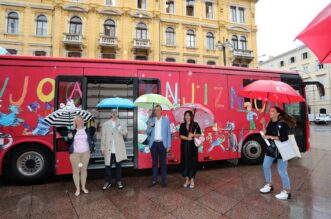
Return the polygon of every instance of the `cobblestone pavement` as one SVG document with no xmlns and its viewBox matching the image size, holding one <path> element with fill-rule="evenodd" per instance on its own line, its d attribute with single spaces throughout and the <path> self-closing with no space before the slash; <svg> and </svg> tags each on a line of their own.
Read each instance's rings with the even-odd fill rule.
<svg viewBox="0 0 331 219">
<path fill-rule="evenodd" d="M 261 165 L 252 166 L 242 165 L 235 166 L 226 162 L 221 162 L 210 164 L 197 173 L 196 188 L 191 190 L 182 188 L 183 178 L 175 171 L 169 172 L 169 184 L 165 189 L 158 185 L 152 188 L 148 188 L 150 175 L 140 171 L 125 171 L 124 190 L 113 188 L 105 192 L 101 190 L 103 183 L 101 172 L 95 171 L 89 174 L 87 187 L 90 192 L 86 195 L 74 196 L 74 187 L 70 176 L 57 177 L 46 184 L 22 186 L 5 183 L 0 183 L 0 218 L 147 218 L 264 218 L 331 218 L 331 146 L 329 142 L 331 135 L 331 127 L 313 126 L 311 135 L 312 149 L 303 155 L 302 159 L 290 161 L 289 166 L 289 173 L 291 181 L 293 198 L 289 201 L 280 201 L 275 199 L 274 195 L 281 190 L 280 179 L 277 173 L 276 165 L 273 165 L 273 179 L 275 186 L 274 194 L 263 195 L 258 192 L 259 187 L 264 184 Z"/>
</svg>

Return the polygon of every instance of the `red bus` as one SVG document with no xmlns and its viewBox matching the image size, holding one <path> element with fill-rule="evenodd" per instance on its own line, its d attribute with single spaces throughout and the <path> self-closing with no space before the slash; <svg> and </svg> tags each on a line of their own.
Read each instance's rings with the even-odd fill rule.
<svg viewBox="0 0 331 219">
<path fill-rule="evenodd" d="M 44 122 L 44 118 L 53 111 L 61 107 L 65 107 L 69 104 L 66 100 L 71 99 L 70 103 L 88 110 L 95 115 L 96 139 L 97 150 L 92 154 L 89 166 L 90 169 L 104 168 L 103 158 L 100 152 L 100 127 L 109 117 L 109 110 L 96 110 L 96 105 L 101 99 L 116 96 L 134 100 L 139 96 L 146 93 L 159 93 L 167 97 L 176 106 L 189 102 L 202 104 L 210 109 L 214 113 L 215 125 L 202 131 L 206 139 L 199 148 L 199 162 L 219 160 L 240 159 L 247 164 L 256 164 L 262 162 L 265 145 L 259 134 L 261 127 L 260 120 L 271 106 L 260 101 L 243 98 L 238 95 L 238 91 L 244 86 L 256 80 L 263 79 L 279 80 L 288 83 L 301 94 L 305 97 L 304 84 L 298 73 L 242 68 L 173 63 L 168 63 L 133 61 L 38 57 L 0 56 L 0 174 L 5 174 L 19 181 L 37 181 L 48 177 L 53 174 L 71 174 L 71 167 L 65 133 L 59 128 L 50 127 Z M 151 167 L 151 158 L 149 149 L 146 143 L 146 122 L 150 113 L 144 109 L 120 110 L 120 118 L 128 124 L 128 134 L 126 141 L 128 160 L 124 162 L 124 166 L 142 169 Z M 305 153 L 309 148 L 309 123 L 305 103 L 283 104 L 287 112 L 296 117 L 298 125 L 294 130 L 300 150 Z M 171 112 L 164 112 L 170 119 L 173 133 L 172 150 L 168 155 L 167 164 L 180 164 L 180 141 L 178 135 L 178 124 L 174 121 Z"/>
</svg>

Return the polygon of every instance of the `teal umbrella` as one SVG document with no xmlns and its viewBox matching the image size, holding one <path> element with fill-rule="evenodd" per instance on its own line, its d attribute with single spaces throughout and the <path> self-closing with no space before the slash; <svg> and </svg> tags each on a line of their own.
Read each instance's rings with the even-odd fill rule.
<svg viewBox="0 0 331 219">
<path fill-rule="evenodd" d="M 131 109 L 136 107 L 132 101 L 128 99 L 116 97 L 114 98 L 108 98 L 101 100 L 101 102 L 96 105 L 96 107 L 101 108 L 112 108 L 119 109 L 117 108 L 124 109 Z"/>
</svg>

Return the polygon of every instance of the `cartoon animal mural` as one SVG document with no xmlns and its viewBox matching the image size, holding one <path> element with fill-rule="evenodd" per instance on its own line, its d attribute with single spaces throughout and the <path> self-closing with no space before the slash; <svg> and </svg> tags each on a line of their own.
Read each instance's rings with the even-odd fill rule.
<svg viewBox="0 0 331 219">
<path fill-rule="evenodd" d="M 0 133 L 0 150 L 3 150 L 10 146 L 13 142 L 13 139 L 11 135 L 9 134 Z"/>
<path fill-rule="evenodd" d="M 231 148 L 233 152 L 237 152 L 236 151 L 240 152 L 239 150 L 239 146 L 236 134 L 234 133 L 235 127 L 235 123 L 233 122 L 229 122 L 229 120 L 226 124 L 225 130 L 229 132 L 228 141 L 228 146 L 231 151 Z"/>
<path fill-rule="evenodd" d="M 148 145 L 148 140 L 146 132 L 147 128 L 147 124 L 149 117 L 149 113 L 148 109 L 146 109 L 138 108 L 138 148 L 139 151 L 148 154 L 146 153 L 150 153 L 150 149 Z"/>
<path fill-rule="evenodd" d="M 254 130 L 256 130 L 256 124 L 255 126 L 254 116 L 256 120 L 257 118 L 258 120 L 258 116 L 257 113 L 253 112 L 252 110 L 252 106 L 250 102 L 246 102 L 245 101 L 244 106 L 246 109 L 247 110 L 237 110 L 240 112 L 246 112 L 246 117 L 248 122 L 249 120 L 249 126 L 250 132 Z"/>
<path fill-rule="evenodd" d="M 8 114 L 7 114 L 0 112 L 0 125 L 5 127 L 10 126 L 15 127 L 19 125 L 19 124 L 24 122 L 24 120 L 20 118 L 17 117 L 18 114 L 20 114 L 20 110 L 18 106 L 12 105 L 11 106 L 10 104 L 9 109 L 11 112 Z"/>
</svg>

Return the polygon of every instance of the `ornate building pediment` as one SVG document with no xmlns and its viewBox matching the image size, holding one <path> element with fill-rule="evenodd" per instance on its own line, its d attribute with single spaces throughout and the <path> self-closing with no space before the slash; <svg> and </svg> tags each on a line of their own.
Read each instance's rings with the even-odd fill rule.
<svg viewBox="0 0 331 219">
<path fill-rule="evenodd" d="M 64 6 L 63 4 L 63 9 L 65 10 L 79 12 L 88 12 L 88 9 L 85 7 L 81 5 L 75 4 L 65 4 Z"/>
<path fill-rule="evenodd" d="M 232 26 L 228 27 L 228 30 L 230 30 L 244 32 L 248 33 L 251 32 L 250 30 L 244 27 L 240 26 Z"/>
<path fill-rule="evenodd" d="M 123 12 L 119 11 L 121 10 L 110 8 L 99 8 L 101 9 L 97 9 L 98 13 L 102 14 L 109 15 L 119 16 L 123 14 Z"/>
<path fill-rule="evenodd" d="M 149 12 L 145 11 L 133 11 L 129 14 L 133 17 L 140 18 L 150 19 L 153 18 L 153 14 Z"/>
</svg>

